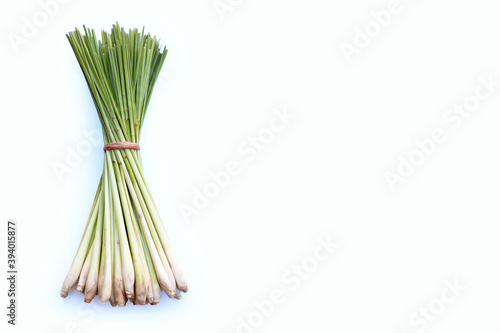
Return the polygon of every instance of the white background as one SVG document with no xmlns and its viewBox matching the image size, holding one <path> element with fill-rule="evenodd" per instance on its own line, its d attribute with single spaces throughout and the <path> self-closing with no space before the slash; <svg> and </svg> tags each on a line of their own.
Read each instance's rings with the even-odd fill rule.
<svg viewBox="0 0 500 333">
<path fill-rule="evenodd" d="M 174 332 L 237 332 L 239 318 L 259 317 L 254 301 L 268 300 L 273 290 L 283 291 L 285 300 L 260 322 L 239 332 L 418 332 L 421 327 L 409 322 L 416 312 L 433 304 L 439 312 L 422 332 L 498 332 L 500 328 L 499 210 L 500 190 L 499 128 L 500 86 L 455 130 L 443 118 L 448 109 L 474 95 L 480 76 L 500 81 L 500 25 L 498 4 L 490 0 L 401 0 L 399 13 L 348 62 L 340 47 L 342 43 L 352 44 L 357 31 L 374 20 L 370 12 L 387 8 L 389 1 L 294 1 L 234 0 L 221 18 L 210 1 L 67 1 L 16 49 L 8 39 L 15 34 L 21 36 L 24 25 L 43 10 L 38 0 L 2 1 L 1 18 L 1 199 L 0 203 L 2 271 L 6 260 L 6 219 L 18 220 L 18 327 L 6 325 L 6 279 L 0 282 L 2 330 L 48 332 L 165 331 Z M 82 295 L 74 290 L 66 300 L 59 297 L 59 289 L 78 246 L 102 168 L 103 155 L 100 142 L 59 180 L 54 169 L 55 162 L 64 164 L 69 152 L 87 139 L 81 131 L 101 128 L 90 95 L 64 33 L 81 26 L 109 30 L 116 20 L 125 28 L 146 26 L 146 30 L 160 37 L 169 50 L 161 80 L 157 83 L 145 122 L 141 144 L 146 175 L 173 245 L 186 273 L 190 290 L 180 302 L 163 297 L 158 306 L 114 308 L 94 302 L 84 305 Z M 242 172 L 187 223 L 178 209 L 183 204 L 192 205 L 193 193 L 210 182 L 210 172 L 222 170 L 230 160 L 239 160 Z M 446 131 L 447 138 L 392 192 L 384 173 L 397 171 L 400 156 L 406 159 L 418 148 L 414 141 L 428 139 L 437 127 Z M 275 108 L 286 109 L 296 117 L 250 162 L 238 152 L 238 146 L 268 126 Z M 314 268 L 296 290 L 285 278 L 292 266 L 311 261 L 319 239 L 329 237 L 341 245 Z M 447 292 L 446 281 L 456 281 L 467 288 L 442 309 L 441 295 Z"/>
</svg>

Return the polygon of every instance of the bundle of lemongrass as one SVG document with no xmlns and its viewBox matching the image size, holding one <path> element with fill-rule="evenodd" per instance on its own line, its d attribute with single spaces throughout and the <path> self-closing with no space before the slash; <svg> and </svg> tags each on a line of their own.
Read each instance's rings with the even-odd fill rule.
<svg viewBox="0 0 500 333">
<path fill-rule="evenodd" d="M 97 295 L 101 302 L 122 306 L 129 300 L 134 304 L 158 304 L 162 288 L 169 297 L 181 298 L 180 291 L 186 292 L 188 288 L 180 266 L 173 253 L 172 248 L 145 180 L 138 144 L 142 125 L 152 91 L 167 53 L 166 49 L 160 47 L 157 38 L 134 29 L 127 32 L 116 23 L 110 33 L 102 31 L 100 42 L 96 37 L 95 32 L 84 27 L 85 36 L 77 30 L 66 34 L 85 77 L 102 125 L 105 148 L 104 169 L 79 248 L 61 290 L 61 296 L 65 297 L 74 286 L 83 293 L 85 302 L 89 302 Z"/>
</svg>

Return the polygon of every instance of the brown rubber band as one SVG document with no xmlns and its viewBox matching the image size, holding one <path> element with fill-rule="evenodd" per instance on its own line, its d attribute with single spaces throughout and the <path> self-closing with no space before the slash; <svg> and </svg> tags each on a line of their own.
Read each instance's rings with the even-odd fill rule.
<svg viewBox="0 0 500 333">
<path fill-rule="evenodd" d="M 126 142 L 114 142 L 104 145 L 104 151 L 109 150 L 129 149 L 141 150 L 139 144 L 125 141 Z"/>
</svg>

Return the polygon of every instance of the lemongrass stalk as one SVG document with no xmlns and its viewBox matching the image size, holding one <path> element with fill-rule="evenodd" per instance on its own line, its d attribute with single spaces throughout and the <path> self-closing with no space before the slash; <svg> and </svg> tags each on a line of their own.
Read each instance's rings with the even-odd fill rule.
<svg viewBox="0 0 500 333">
<path fill-rule="evenodd" d="M 165 246 L 165 251 L 173 273 L 175 277 L 177 288 L 184 292 L 187 292 L 188 290 L 187 280 L 186 279 L 180 264 L 177 259 L 173 252 L 173 250 L 168 239 L 169 238 L 166 238 L 164 248 Z"/>
<path fill-rule="evenodd" d="M 117 302 L 115 298 L 114 289 L 113 291 L 114 271 L 114 240 L 113 236 L 114 230 L 112 223 L 111 222 L 110 228 L 111 232 L 110 243 L 111 254 L 110 259 L 111 259 L 110 266 L 109 268 L 111 272 L 110 281 L 110 295 L 109 300 L 110 304 L 113 308 L 117 306 Z"/>
<path fill-rule="evenodd" d="M 154 305 L 158 304 L 161 298 L 161 290 L 162 290 L 156 277 L 156 275 L 153 275 L 154 277 L 153 281 L 152 279 L 153 291 L 153 301 L 149 303 L 152 305 Z"/>
<path fill-rule="evenodd" d="M 148 264 L 148 268 L 150 272 L 152 280 L 152 287 L 153 297 L 152 301 L 148 302 L 152 305 L 155 305 L 159 303 L 161 296 L 161 290 L 162 290 L 157 278 L 152 261 L 150 256 L 148 256 L 149 259 Z"/>
<path fill-rule="evenodd" d="M 114 293 L 111 293 L 109 301 L 111 306 L 114 307 L 118 306 L 117 305 L 117 303 L 114 297 Z"/>
<path fill-rule="evenodd" d="M 152 304 L 150 303 L 154 302 L 154 295 L 152 279 L 150 270 L 149 269 L 146 260 L 146 258 L 144 258 L 143 265 L 143 270 L 146 277 L 147 275 L 147 280 L 146 278 L 147 283 L 147 287 L 146 302 Z"/>
<path fill-rule="evenodd" d="M 132 216 L 133 222 L 134 232 L 139 249 L 137 250 L 138 254 L 140 268 L 143 275 L 144 283 L 144 287 L 145 297 L 143 300 L 141 296 L 141 298 L 137 300 L 139 304 L 143 305 L 150 301 L 153 297 L 151 277 L 148 269 L 147 264 L 145 252 L 146 245 L 143 241 L 143 238 L 141 236 L 141 231 L 139 230 L 137 221 L 135 217 L 137 213 L 133 208 L 129 200 L 127 199 L 128 206 L 130 211 L 133 212 Z"/>
<path fill-rule="evenodd" d="M 97 291 L 96 295 L 97 295 L 99 299 L 103 288 L 104 278 L 104 271 L 105 257 L 106 255 L 105 250 L 107 250 L 103 246 L 104 240 L 101 241 L 101 245 L 100 262 L 98 272 L 97 287 Z"/>
<path fill-rule="evenodd" d="M 126 298 L 124 289 L 123 285 L 122 272 L 120 245 L 120 241 L 118 235 L 118 228 L 115 222 L 114 228 L 116 237 L 115 238 L 114 246 L 115 248 L 114 252 L 115 256 L 114 263 L 114 285 L 113 283 L 114 291 L 114 297 L 119 307 L 120 306 L 125 306 L 126 301 L 127 297 Z"/>
<path fill-rule="evenodd" d="M 115 271 L 114 270 L 114 260 L 115 256 L 114 251 L 115 247 L 114 244 L 114 225 L 113 221 L 114 221 L 113 211 L 114 210 L 110 209 L 110 227 L 109 225 L 110 231 L 110 256 L 110 264 L 109 268 L 110 272 L 110 295 L 109 300 L 110 304 L 112 307 L 116 307 L 117 305 L 113 288 L 114 275 Z"/>
<path fill-rule="evenodd" d="M 86 258 L 80 274 L 77 286 L 77 290 L 81 292 L 84 292 L 84 290 L 86 283 L 87 278 L 89 273 L 92 256 L 91 253 L 93 252 L 94 242 L 92 242 L 92 246 L 90 248 L 89 254 Z"/>
<path fill-rule="evenodd" d="M 151 293 L 148 297 L 148 303 L 153 305 L 158 304 L 159 300 L 161 296 L 161 287 L 160 287 L 157 279 L 156 274 L 149 249 L 143 233 L 140 233 L 141 239 L 143 245 L 146 262 L 147 266 L 146 268 L 150 274 L 151 280 Z"/>
<path fill-rule="evenodd" d="M 115 293 L 113 287 L 114 287 L 115 275 L 116 271 L 115 270 L 115 256 L 116 258 L 115 249 L 115 227 L 113 209 L 110 209 L 110 240 L 111 258 L 111 262 L 110 266 L 111 272 L 111 295 L 109 300 L 111 305 L 114 307 L 118 305 L 118 302 L 115 297 Z"/>
<path fill-rule="evenodd" d="M 92 256 L 90 268 L 86 283 L 84 302 L 90 303 L 97 293 L 97 289 L 98 277 L 100 262 L 100 256 L 102 237 L 102 226 L 104 217 L 103 214 L 104 204 L 104 200 L 100 200 L 99 208 L 95 233 L 95 240 L 94 247 L 92 252 Z"/>
<path fill-rule="evenodd" d="M 110 198 L 109 177 L 112 177 L 114 175 L 108 175 L 108 168 L 104 167 L 104 219 L 103 232 L 104 236 L 102 249 L 104 253 L 104 261 L 103 270 L 101 273 L 103 276 L 102 288 L 100 291 L 99 299 L 102 303 L 106 303 L 110 299 L 112 291 L 112 279 L 111 256 L 111 217 Z M 107 159 L 104 163 L 107 164 Z"/>
</svg>

